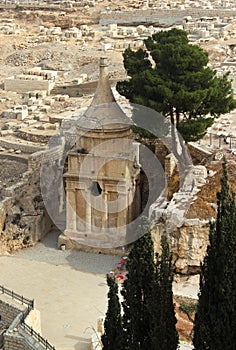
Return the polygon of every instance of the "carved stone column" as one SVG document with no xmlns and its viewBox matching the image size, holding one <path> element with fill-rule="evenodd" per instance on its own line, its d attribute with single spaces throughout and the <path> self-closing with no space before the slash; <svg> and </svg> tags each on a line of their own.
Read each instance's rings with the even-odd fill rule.
<svg viewBox="0 0 236 350">
<path fill-rule="evenodd" d="M 76 193 L 75 189 L 68 189 L 67 192 L 67 212 L 66 214 L 67 230 L 72 231 L 76 231 Z"/>
<path fill-rule="evenodd" d="M 92 221 L 91 214 L 92 210 L 91 209 L 91 201 L 90 197 L 91 195 L 90 190 L 86 190 L 86 199 L 87 197 L 86 206 L 86 215 L 85 219 L 86 223 L 86 230 L 87 232 L 91 232 L 91 219 Z"/>
</svg>

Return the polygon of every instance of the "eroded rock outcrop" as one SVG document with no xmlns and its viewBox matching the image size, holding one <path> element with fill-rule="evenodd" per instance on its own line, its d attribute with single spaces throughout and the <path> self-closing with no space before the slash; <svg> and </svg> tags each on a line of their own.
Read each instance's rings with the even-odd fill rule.
<svg viewBox="0 0 236 350">
<path fill-rule="evenodd" d="M 41 194 L 39 176 L 40 178 L 39 163 L 35 160 L 33 165 L 38 165 L 33 169 L 26 166 L 23 170 L 27 170 L 13 180 L 15 181 L 5 182 L 5 186 L 2 186 L 1 191 L 0 214 L 0 255 L 7 252 L 10 253 L 21 248 L 30 246 L 42 238 L 50 229 L 52 224 L 46 212 L 45 211 Z M 8 165 L 11 169 L 11 161 L 8 160 Z M 6 161 L 4 166 L 7 166 Z"/>
<path fill-rule="evenodd" d="M 201 166 L 193 167 L 191 174 L 187 177 L 194 179 L 194 187 L 186 186 L 181 189 L 168 201 L 164 192 L 154 204 L 150 207 L 150 213 L 153 224 L 152 234 L 156 251 L 160 252 L 160 241 L 161 235 L 165 233 L 169 236 L 176 272 L 184 274 L 190 274 L 199 273 L 200 263 L 203 261 L 208 243 L 209 233 L 209 221 L 215 219 L 217 211 L 216 195 L 220 188 L 220 181 L 223 157 L 221 160 L 212 161 L 206 168 Z M 235 156 L 225 151 L 224 154 L 227 160 L 227 165 L 229 182 L 233 190 L 235 190 L 236 161 Z M 214 159 L 219 159 L 216 154 Z M 189 184 L 189 178 L 185 179 Z"/>
</svg>

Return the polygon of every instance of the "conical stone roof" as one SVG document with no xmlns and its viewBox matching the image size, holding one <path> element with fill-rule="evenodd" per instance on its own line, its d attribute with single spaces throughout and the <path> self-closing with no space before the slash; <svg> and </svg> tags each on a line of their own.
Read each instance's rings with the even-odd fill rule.
<svg viewBox="0 0 236 350">
<path fill-rule="evenodd" d="M 110 86 L 107 69 L 107 57 L 100 57 L 100 75 L 96 91 L 93 99 L 90 105 L 86 111 L 78 120 L 77 127 L 82 129 L 91 130 L 112 130 L 129 129 L 131 125 L 131 121 L 122 110 L 116 101 Z"/>
</svg>

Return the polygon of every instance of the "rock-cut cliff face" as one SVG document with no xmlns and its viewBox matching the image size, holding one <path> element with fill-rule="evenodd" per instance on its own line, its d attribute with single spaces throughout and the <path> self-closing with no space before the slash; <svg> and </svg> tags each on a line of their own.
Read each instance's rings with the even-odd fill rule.
<svg viewBox="0 0 236 350">
<path fill-rule="evenodd" d="M 2 160 L 6 169 L 8 175 L 6 178 L 1 171 L 0 212 L 0 254 L 9 253 L 22 248 L 30 246 L 39 240 L 48 232 L 51 227 L 51 222 L 44 208 L 43 202 L 40 189 L 39 172 L 39 167 L 34 168 L 28 167 L 27 162 L 23 165 L 21 161 Z M 18 168 L 19 172 L 16 173 Z"/>
<path fill-rule="evenodd" d="M 217 211 L 216 196 L 217 192 L 220 191 L 220 182 L 223 156 L 219 161 L 214 160 L 207 168 L 201 166 L 193 167 L 194 182 L 195 184 L 193 188 L 187 187 L 175 193 L 168 202 L 165 195 L 159 197 L 157 202 L 153 203 L 150 209 L 150 214 L 153 224 L 152 234 L 156 251 L 160 252 L 160 239 L 162 234 L 167 234 L 170 240 L 176 273 L 189 274 L 199 273 L 200 264 L 203 260 L 205 255 L 209 237 L 209 221 L 215 219 Z M 235 178 L 236 170 L 236 158 L 231 154 L 225 153 L 227 160 L 227 164 L 229 183 L 232 189 L 236 190 Z"/>
<path fill-rule="evenodd" d="M 189 220 L 184 222 L 181 227 L 176 227 L 173 231 L 168 234 L 171 244 L 171 248 L 173 256 L 173 260 L 175 265 L 175 269 L 176 273 L 187 274 L 192 274 L 199 273 L 200 263 L 204 258 L 208 242 L 208 234 L 209 232 L 208 221 L 202 221 L 197 219 L 195 220 Z M 160 238 L 162 234 L 166 232 L 165 229 L 165 222 L 161 223 L 157 223 L 153 229 L 152 233 L 154 244 L 155 251 L 160 252 Z"/>
</svg>

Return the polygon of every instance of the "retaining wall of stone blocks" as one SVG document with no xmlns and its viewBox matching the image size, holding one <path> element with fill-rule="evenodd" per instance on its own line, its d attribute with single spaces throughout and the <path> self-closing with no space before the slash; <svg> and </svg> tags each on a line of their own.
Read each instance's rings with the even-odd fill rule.
<svg viewBox="0 0 236 350">
<path fill-rule="evenodd" d="M 9 325 L 11 324 L 18 314 L 19 314 L 20 310 L 15 307 L 16 306 L 11 305 L 8 303 L 1 300 L 0 301 L 0 311 L 1 321 Z"/>
<path fill-rule="evenodd" d="M 199 161 L 201 161 L 208 158 L 212 156 L 212 154 L 211 152 L 204 149 L 199 146 L 199 148 L 196 144 L 192 143 L 188 143 L 188 149 L 192 157 L 198 160 Z"/>
<path fill-rule="evenodd" d="M 14 91 L 20 93 L 25 93 L 32 90 L 44 90 L 48 92 L 48 95 L 56 83 L 49 80 L 28 80 L 13 78 L 6 78 L 4 82 L 4 89 L 7 91 Z"/>
<path fill-rule="evenodd" d="M 130 11 L 121 11 L 113 12 L 101 13 L 100 18 L 100 24 L 105 25 L 115 23 L 119 24 L 154 23 L 159 23 L 165 25 L 171 25 L 177 22 L 182 22 L 183 18 L 188 16 L 197 17 L 236 17 L 236 10 L 232 9 L 206 9 L 188 8 L 190 9 L 181 10 L 175 9 L 171 10 L 165 9 L 149 9 L 143 10 L 139 9 Z"/>
<path fill-rule="evenodd" d="M 12 140 L 6 140 L 6 138 L 1 138 L 0 136 L 0 146 L 5 148 L 6 149 L 11 149 L 20 150 L 24 153 L 28 153 L 30 154 L 38 151 L 42 149 L 42 148 L 43 147 L 30 144 L 24 143 L 16 142 Z"/>
</svg>

